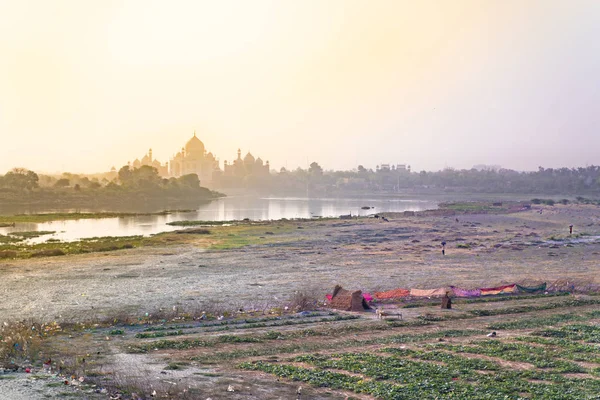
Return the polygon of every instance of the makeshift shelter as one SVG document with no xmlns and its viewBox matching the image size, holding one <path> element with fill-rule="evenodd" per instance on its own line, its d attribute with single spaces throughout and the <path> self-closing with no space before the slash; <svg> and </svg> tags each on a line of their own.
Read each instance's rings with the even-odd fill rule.
<svg viewBox="0 0 600 400">
<path fill-rule="evenodd" d="M 336 309 L 347 311 L 360 311 L 369 310 L 370 308 L 362 294 L 362 290 L 351 291 L 343 289 L 341 286 L 337 285 L 334 289 L 330 303 L 330 307 Z"/>
</svg>

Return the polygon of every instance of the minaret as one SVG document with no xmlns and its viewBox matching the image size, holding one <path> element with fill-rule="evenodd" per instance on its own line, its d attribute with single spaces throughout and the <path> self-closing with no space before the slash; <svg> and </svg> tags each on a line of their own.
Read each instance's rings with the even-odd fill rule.
<svg viewBox="0 0 600 400">
<path fill-rule="evenodd" d="M 148 156 L 149 154 L 149 159 L 150 163 L 152 163 L 153 159 L 152 149 L 150 147 L 149 151 Z"/>
<path fill-rule="evenodd" d="M 238 160 L 241 160 L 241 149 L 238 149 L 238 153 L 237 151 L 238 156 Z"/>
</svg>

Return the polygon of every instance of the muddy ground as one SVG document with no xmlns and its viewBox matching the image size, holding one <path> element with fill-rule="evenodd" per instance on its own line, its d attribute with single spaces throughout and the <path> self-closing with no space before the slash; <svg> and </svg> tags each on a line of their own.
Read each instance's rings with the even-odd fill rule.
<svg viewBox="0 0 600 400">
<path fill-rule="evenodd" d="M 80 320 L 85 317 L 122 310 L 137 313 L 151 312 L 161 308 L 258 308 L 280 304 L 298 290 L 325 295 L 337 284 L 370 292 L 398 288 L 433 288 L 446 285 L 482 287 L 532 280 L 556 281 L 561 280 L 592 281 L 599 275 L 600 233 L 600 209 L 594 206 L 554 206 L 517 213 L 497 215 L 490 214 L 437 217 L 395 217 L 388 222 L 372 219 L 274 223 L 270 226 L 260 226 L 246 235 L 254 236 L 256 244 L 228 250 L 207 251 L 202 244 L 180 247 L 144 248 L 86 255 L 0 262 L 0 320 L 30 318 L 49 320 L 59 318 Z M 441 254 L 441 241 L 447 241 L 446 257 Z M 568 234 L 568 224 L 574 224 L 574 236 Z M 269 244 L 261 245 L 260 240 L 268 240 Z"/>
</svg>

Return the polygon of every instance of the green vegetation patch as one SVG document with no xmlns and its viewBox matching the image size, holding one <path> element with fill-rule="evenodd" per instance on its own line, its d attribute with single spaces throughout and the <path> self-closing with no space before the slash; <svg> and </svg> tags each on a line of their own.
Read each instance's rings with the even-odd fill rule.
<svg viewBox="0 0 600 400">
<path fill-rule="evenodd" d="M 0 257 L 3 252 L 10 252 L 10 257 L 4 258 L 21 258 L 40 257 L 59 256 L 71 254 L 80 254 L 96 252 L 103 252 L 134 248 L 144 245 L 152 238 L 145 238 L 141 236 L 128 236 L 126 237 L 102 237 L 88 238 L 73 242 L 62 242 L 48 241 L 44 243 L 30 244 L 17 244 L 13 243 L 9 244 L 0 244 Z"/>
<path fill-rule="evenodd" d="M 594 299 L 568 299 L 566 301 L 540 305 L 522 306 L 498 309 L 478 309 L 466 311 L 469 313 L 476 316 L 490 316 L 508 314 L 514 314 L 553 309 L 594 305 L 600 304 L 600 300 Z"/>
<path fill-rule="evenodd" d="M 483 374 L 471 369 L 456 368 L 449 366 L 363 353 L 346 353 L 331 356 L 309 355 L 297 358 L 296 361 L 311 364 L 310 368 L 261 361 L 241 363 L 238 368 L 249 370 L 258 370 L 295 381 L 305 382 L 314 386 L 346 390 L 370 395 L 385 400 L 437 398 L 483 399 L 519 399 L 524 398 L 547 399 L 572 399 L 593 398 L 600 387 L 600 381 L 592 379 L 571 379 L 562 377 L 556 374 L 543 374 L 524 371 L 496 371 L 494 375 Z M 335 368 L 336 372 L 328 371 Z"/>
<path fill-rule="evenodd" d="M 53 234 L 57 232 L 55 231 L 24 231 L 22 232 L 13 232 L 9 233 L 9 235 L 21 238 L 23 239 L 36 238 L 40 236 Z"/>
<path fill-rule="evenodd" d="M 460 353 L 464 353 L 479 354 L 502 359 L 509 361 L 523 362 L 531 364 L 538 368 L 554 368 L 557 372 L 566 373 L 581 373 L 586 372 L 586 369 L 572 362 L 557 359 L 553 353 L 549 352 L 547 348 L 533 346 L 523 343 L 512 343 L 495 340 L 484 340 L 474 342 L 469 345 L 437 344 L 436 347 Z"/>
<path fill-rule="evenodd" d="M 569 325 L 554 329 L 547 329 L 532 333 L 535 335 L 545 337 L 566 338 L 572 340 L 578 340 L 590 343 L 600 343 L 600 326 L 577 324 L 574 325 Z"/>
<path fill-rule="evenodd" d="M 570 313 L 568 314 L 558 314 L 540 317 L 530 317 L 519 320 L 506 322 L 499 322 L 488 325 L 487 328 L 497 330 L 506 330 L 535 328 L 548 326 L 566 322 L 586 320 L 587 318 L 581 315 Z"/>
</svg>

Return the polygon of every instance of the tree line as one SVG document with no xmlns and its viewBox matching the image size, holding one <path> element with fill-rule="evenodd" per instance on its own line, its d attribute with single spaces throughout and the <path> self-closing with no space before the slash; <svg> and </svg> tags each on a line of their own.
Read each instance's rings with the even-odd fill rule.
<svg viewBox="0 0 600 400">
<path fill-rule="evenodd" d="M 600 166 L 593 166 L 574 168 L 547 168 L 539 167 L 538 171 L 523 172 L 507 169 L 457 169 L 449 168 L 433 172 L 427 171 L 413 172 L 402 169 L 367 169 L 361 166 L 353 170 L 339 171 L 324 170 L 318 163 L 314 162 L 306 169 L 299 168 L 290 171 L 283 168 L 277 172 L 272 172 L 267 179 L 246 181 L 248 187 L 257 187 L 273 192 L 319 192 L 327 194 L 340 194 L 352 192 L 377 193 L 390 193 L 410 190 L 415 191 L 439 191 L 453 192 L 466 191 L 476 193 L 554 194 L 559 195 L 600 194 Z"/>
<path fill-rule="evenodd" d="M 249 176 L 241 183 L 244 188 L 277 193 L 301 193 L 312 191 L 330 194 L 350 192 L 383 193 L 407 190 L 462 191 L 481 193 L 536 193 L 561 195 L 600 194 L 600 166 L 592 166 L 573 168 L 547 168 L 539 167 L 537 171 L 523 172 L 507 169 L 457 169 L 449 168 L 433 172 L 425 171 L 415 172 L 397 169 L 367 169 L 361 166 L 354 170 L 340 171 L 324 170 L 317 162 L 313 162 L 307 169 L 298 168 L 290 171 L 282 168 L 278 171 L 272 171 L 268 176 L 258 177 Z M 208 190 L 200 187 L 201 183 L 195 173 L 176 178 L 164 178 L 159 176 L 157 170 L 149 165 L 136 168 L 125 166 L 111 176 L 100 179 L 66 173 L 54 178 L 17 167 L 0 177 L 0 189 L 4 191 L 68 190 L 89 192 L 158 193 L 175 195 L 196 193 Z"/>
<path fill-rule="evenodd" d="M 33 171 L 21 168 L 16 168 L 8 172 L 4 176 L 0 176 L 0 203 L 4 205 L 31 204 L 74 207 L 103 206 L 149 203 L 174 204 L 182 202 L 205 201 L 221 195 L 201 186 L 197 174 L 191 174 L 169 179 L 161 178 L 154 167 L 146 166 L 130 169 L 127 165 L 117 172 L 111 180 L 106 178 L 100 179 L 74 174 L 65 173 L 57 177 L 46 175 L 39 175 Z"/>
</svg>

